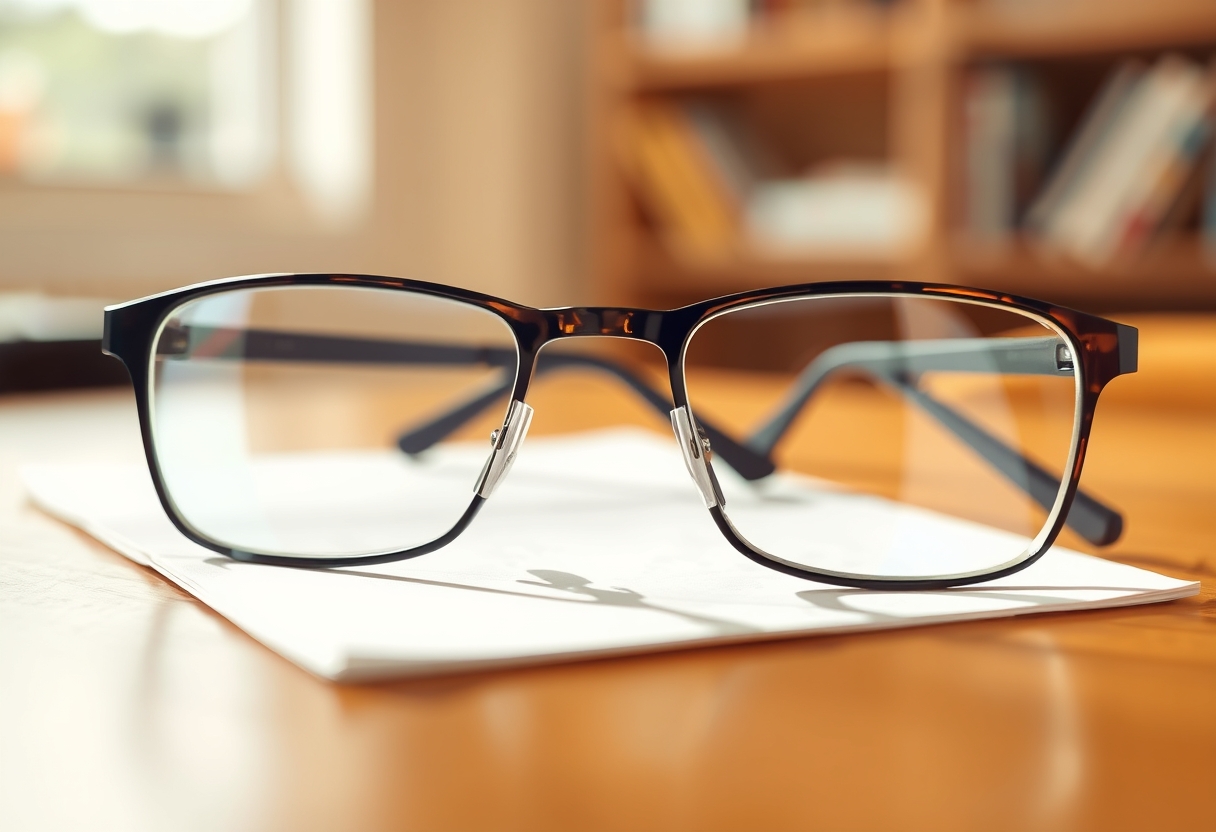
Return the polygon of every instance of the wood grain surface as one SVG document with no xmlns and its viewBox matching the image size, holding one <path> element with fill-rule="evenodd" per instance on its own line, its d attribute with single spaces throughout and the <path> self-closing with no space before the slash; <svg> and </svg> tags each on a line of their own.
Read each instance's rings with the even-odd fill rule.
<svg viewBox="0 0 1216 832">
<path fill-rule="evenodd" d="M 1127 511 L 1128 534 L 1104 556 L 1204 583 L 1199 597 L 1158 605 L 718 648 L 370 686 L 341 686 L 311 678 L 158 577 L 26 504 L 17 471 L 30 461 L 141 458 L 130 397 L 112 392 L 0 399 L 0 830 L 131 830 L 921 830 L 1210 829 L 1216 819 L 1216 320 L 1191 317 L 1130 319 L 1143 328 L 1141 373 L 1111 385 L 1099 412 L 1084 484 Z M 590 420 L 651 418 L 606 386 L 576 388 Z"/>
</svg>

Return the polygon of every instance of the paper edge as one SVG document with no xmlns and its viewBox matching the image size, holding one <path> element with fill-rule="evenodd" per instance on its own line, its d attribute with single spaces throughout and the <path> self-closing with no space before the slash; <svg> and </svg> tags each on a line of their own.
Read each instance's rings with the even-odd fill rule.
<svg viewBox="0 0 1216 832">
<path fill-rule="evenodd" d="M 86 516 L 79 514 L 43 493 L 41 489 L 38 474 L 41 465 L 24 465 L 18 471 L 26 495 L 37 508 L 54 518 L 89 535 L 99 542 L 137 564 L 149 567 L 153 565 L 150 558 L 131 542 L 121 536 L 95 524 Z"/>
<path fill-rule="evenodd" d="M 392 680 L 469 674 L 493 670 L 543 666 L 669 652 L 804 638 L 817 638 L 856 633 L 906 629 L 1052 613 L 1103 610 L 1166 602 L 1193 596 L 1201 591 L 1200 581 L 1180 581 L 1179 586 L 1160 590 L 1150 590 L 1120 598 L 992 610 L 960 614 L 918 617 L 909 621 L 903 619 L 877 621 L 861 624 L 809 629 L 786 629 L 734 635 L 701 637 L 650 644 L 549 653 L 535 653 L 524 656 L 448 661 L 412 661 L 408 659 L 386 659 L 349 653 L 338 674 L 324 678 L 346 683 L 384 682 Z"/>
<path fill-rule="evenodd" d="M 447 661 L 386 658 L 339 651 L 330 647 L 327 661 L 316 662 L 303 658 L 293 649 L 234 619 L 207 597 L 210 593 L 189 579 L 172 572 L 125 537 L 96 525 L 41 493 L 27 473 L 37 466 L 24 466 L 20 475 L 33 504 L 49 515 L 92 536 L 97 541 L 135 563 L 148 567 L 219 615 L 255 641 L 316 677 L 336 682 L 360 683 L 478 673 L 492 670 L 531 667 L 742 644 L 818 637 L 998 619 L 1037 614 L 1121 608 L 1176 600 L 1198 594 L 1201 588 L 1199 581 L 1186 581 L 1146 570 L 1141 570 L 1177 582 L 1177 586 L 1115 598 L 918 617 L 911 621 L 903 619 L 879 620 L 860 624 L 808 629 L 785 629 L 724 636 L 718 635 L 614 647 Z"/>
</svg>

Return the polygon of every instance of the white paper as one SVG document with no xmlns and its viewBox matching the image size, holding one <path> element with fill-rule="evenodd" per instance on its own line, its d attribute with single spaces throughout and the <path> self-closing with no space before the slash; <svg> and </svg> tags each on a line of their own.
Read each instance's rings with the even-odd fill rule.
<svg viewBox="0 0 1216 832">
<path fill-rule="evenodd" d="M 830 632 L 879 629 L 960 620 L 1163 601 L 1197 593 L 1198 585 L 1056 547 L 1028 569 L 1004 579 L 946 591 L 880 592 L 835 588 L 778 573 L 745 559 L 724 540 L 704 508 L 671 440 L 636 431 L 612 431 L 554 439 L 527 441 L 514 468 L 468 530 L 448 547 L 413 560 L 383 566 L 309 570 L 238 563 L 187 541 L 164 516 L 144 466 L 104 464 L 58 464 L 26 467 L 22 476 L 35 503 L 142 564 L 149 565 L 274 650 L 321 677 L 352 680 L 441 673 L 487 667 Z M 971 526 L 936 515 L 937 521 L 952 526 Z M 973 526 L 960 539 L 979 539 Z"/>
</svg>

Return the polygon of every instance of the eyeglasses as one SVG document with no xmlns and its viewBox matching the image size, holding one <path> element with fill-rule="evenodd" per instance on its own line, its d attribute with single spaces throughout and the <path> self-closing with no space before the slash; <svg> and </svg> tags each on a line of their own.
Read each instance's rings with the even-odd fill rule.
<svg viewBox="0 0 1216 832">
<path fill-rule="evenodd" d="M 151 476 L 165 511 L 185 537 L 236 560 L 301 567 L 332 567 L 397 561 L 438 550 L 463 532 L 512 467 L 532 420 L 528 389 L 558 370 L 593 370 L 622 383 L 670 421 L 687 469 L 716 526 L 739 553 L 773 570 L 826 583 L 862 588 L 917 589 L 974 583 L 1023 570 L 1050 547 L 1065 526 L 1094 545 L 1110 544 L 1122 533 L 1120 514 L 1077 488 L 1097 398 L 1110 379 L 1136 370 L 1136 329 L 1038 301 L 954 286 L 875 282 L 815 283 L 735 294 L 667 311 L 602 307 L 535 309 L 462 289 L 396 278 L 326 274 L 248 276 L 206 283 L 107 308 L 103 349 L 122 360 L 132 376 Z M 641 369 L 615 354 L 563 350 L 559 344 L 589 337 L 631 339 L 656 347 L 664 359 L 671 398 Z M 492 416 L 491 448 L 466 437 Z"/>
</svg>

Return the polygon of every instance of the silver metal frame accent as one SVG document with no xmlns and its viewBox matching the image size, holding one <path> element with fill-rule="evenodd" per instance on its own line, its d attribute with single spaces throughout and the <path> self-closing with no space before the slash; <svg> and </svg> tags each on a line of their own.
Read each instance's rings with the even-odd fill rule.
<svg viewBox="0 0 1216 832">
<path fill-rule="evenodd" d="M 492 435 L 494 446 L 475 487 L 476 494 L 483 498 L 488 498 L 513 464 L 519 447 L 526 436 L 534 411 L 532 407 L 519 400 L 512 400 L 503 427 Z"/>
<path fill-rule="evenodd" d="M 709 464 L 710 449 L 708 441 L 696 427 L 689 412 L 684 405 L 671 410 L 671 419 L 676 438 L 688 471 L 700 491 L 707 509 L 724 505 L 725 501 L 715 475 Z"/>
</svg>

